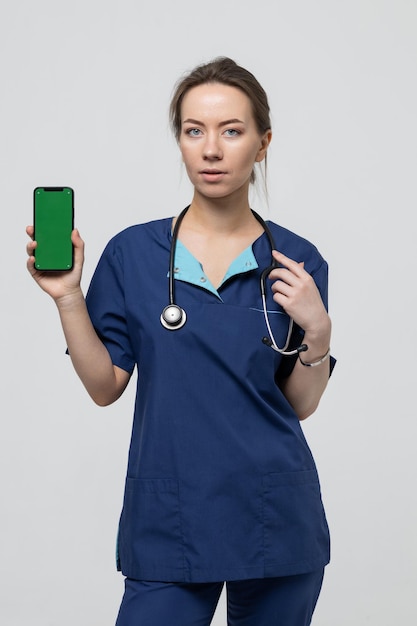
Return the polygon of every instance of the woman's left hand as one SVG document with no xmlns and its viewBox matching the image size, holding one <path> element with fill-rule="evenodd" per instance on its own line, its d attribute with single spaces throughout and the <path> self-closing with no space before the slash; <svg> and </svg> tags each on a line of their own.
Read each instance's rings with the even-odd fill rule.
<svg viewBox="0 0 417 626">
<path fill-rule="evenodd" d="M 320 334 L 321 329 L 328 325 L 328 316 L 319 291 L 312 277 L 304 268 L 304 262 L 297 262 L 274 249 L 273 257 L 281 266 L 272 270 L 269 277 L 273 282 L 271 287 L 273 294 L 273 298 L 297 324 L 307 333 Z"/>
</svg>

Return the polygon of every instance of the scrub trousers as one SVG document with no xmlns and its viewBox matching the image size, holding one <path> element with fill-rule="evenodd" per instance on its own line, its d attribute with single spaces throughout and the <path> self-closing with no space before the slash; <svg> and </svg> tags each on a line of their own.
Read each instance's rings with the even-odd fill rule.
<svg viewBox="0 0 417 626">
<path fill-rule="evenodd" d="M 226 582 L 227 598 L 227 626 L 309 626 L 321 589 L 324 570 L 311 573 L 277 578 L 271 578 Z M 116 626 L 210 626 L 223 588 L 223 582 L 215 583 L 189 584 L 139 581 L 126 578 L 125 583 L 125 591 L 117 620 Z"/>
</svg>

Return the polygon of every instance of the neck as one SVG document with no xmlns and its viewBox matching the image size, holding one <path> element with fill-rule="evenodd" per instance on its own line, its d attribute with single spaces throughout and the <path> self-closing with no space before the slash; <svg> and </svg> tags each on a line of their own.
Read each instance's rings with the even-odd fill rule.
<svg viewBox="0 0 417 626">
<path fill-rule="evenodd" d="M 239 231 L 243 231 L 253 226 L 255 219 L 250 208 L 247 198 L 244 202 L 236 203 L 224 198 L 213 200 L 199 197 L 195 194 L 187 214 L 186 218 L 189 228 L 201 231 L 210 232 L 233 233 Z"/>
</svg>

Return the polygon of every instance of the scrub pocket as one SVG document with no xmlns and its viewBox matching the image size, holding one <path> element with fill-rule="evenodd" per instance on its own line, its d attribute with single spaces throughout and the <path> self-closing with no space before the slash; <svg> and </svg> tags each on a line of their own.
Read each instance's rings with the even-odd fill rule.
<svg viewBox="0 0 417 626">
<path fill-rule="evenodd" d="M 288 574 L 294 574 L 315 569 L 327 563 L 329 559 L 329 533 L 322 502 L 318 477 L 316 469 L 284 473 L 272 473 L 264 476 L 263 482 L 264 540 L 266 576 L 269 570 L 277 573 L 281 567 Z"/>
<path fill-rule="evenodd" d="M 171 479 L 136 479 L 127 477 L 124 504 L 120 522 L 119 535 L 119 546 L 120 568 L 126 576 L 152 580 L 153 572 L 159 571 L 159 575 L 165 571 L 172 575 L 173 571 L 178 572 L 183 566 L 183 555 L 178 481 Z"/>
</svg>

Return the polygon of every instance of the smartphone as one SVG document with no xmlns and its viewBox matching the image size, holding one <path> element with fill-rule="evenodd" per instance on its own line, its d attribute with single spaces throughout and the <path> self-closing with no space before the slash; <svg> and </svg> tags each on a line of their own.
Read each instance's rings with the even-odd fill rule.
<svg viewBox="0 0 417 626">
<path fill-rule="evenodd" d="M 71 270 L 73 266 L 73 247 L 71 239 L 71 235 L 74 225 L 74 190 L 69 187 L 35 187 L 34 192 L 33 204 L 34 216 L 34 239 L 38 242 L 34 253 L 35 257 L 35 268 L 41 271 L 62 271 Z"/>
</svg>

